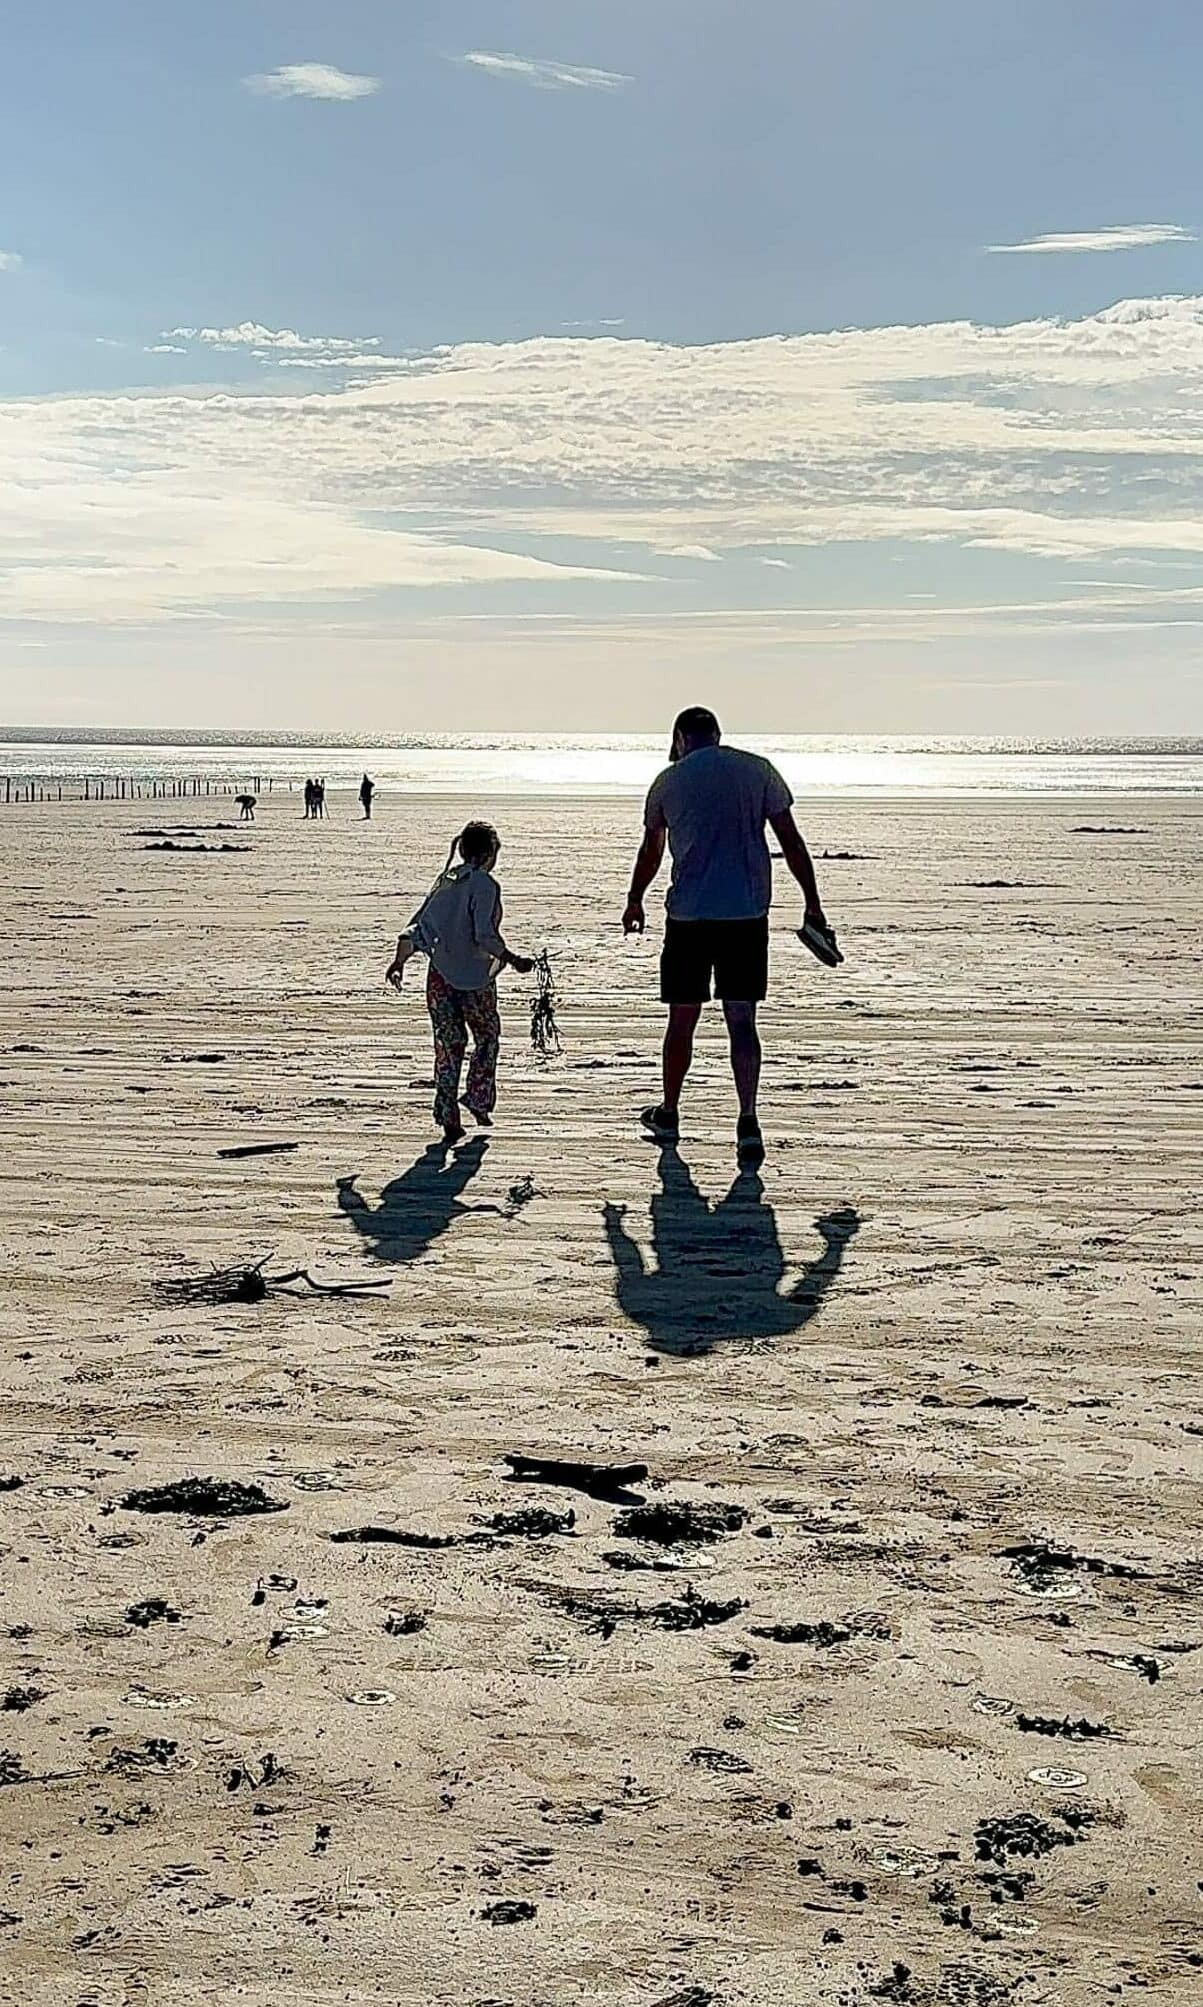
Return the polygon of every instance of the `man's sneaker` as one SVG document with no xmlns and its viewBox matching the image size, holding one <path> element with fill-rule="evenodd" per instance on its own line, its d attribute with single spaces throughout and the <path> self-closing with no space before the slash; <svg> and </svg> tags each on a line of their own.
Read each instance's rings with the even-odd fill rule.
<svg viewBox="0 0 1203 2007">
<path fill-rule="evenodd" d="M 763 1138 L 758 1119 L 753 1115 L 744 1115 L 739 1118 L 737 1129 L 737 1153 L 741 1162 L 749 1163 L 762 1161 L 765 1153 Z"/>
<path fill-rule="evenodd" d="M 677 1113 L 668 1111 L 662 1106 L 644 1108 L 640 1116 L 641 1125 L 648 1136 L 656 1140 L 671 1142 L 679 1141 L 679 1119 Z"/>
<path fill-rule="evenodd" d="M 807 919 L 797 931 L 799 940 L 826 966 L 834 968 L 842 963 L 844 958 L 838 947 L 834 930 L 829 925 Z"/>
</svg>

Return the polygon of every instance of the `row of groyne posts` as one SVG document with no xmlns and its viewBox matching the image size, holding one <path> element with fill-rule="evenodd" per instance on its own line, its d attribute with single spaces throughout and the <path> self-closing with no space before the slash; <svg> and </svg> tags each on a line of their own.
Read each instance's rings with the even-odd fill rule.
<svg viewBox="0 0 1203 2007">
<path fill-rule="evenodd" d="M 131 800 L 178 800 L 218 796 L 236 796 L 244 793 L 263 794 L 266 785 L 259 775 L 244 781 L 226 781 L 203 777 L 139 778 L 108 775 L 99 777 L 33 778 L 5 776 L 0 786 L 0 799 L 6 805 L 35 802 L 66 801 L 101 802 Z M 270 794 L 274 789 L 274 778 L 268 776 L 265 790 Z"/>
</svg>

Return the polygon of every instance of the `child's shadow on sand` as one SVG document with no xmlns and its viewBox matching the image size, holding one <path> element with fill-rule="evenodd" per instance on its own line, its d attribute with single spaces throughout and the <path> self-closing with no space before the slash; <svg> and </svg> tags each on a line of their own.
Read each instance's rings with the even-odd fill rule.
<svg viewBox="0 0 1203 2007">
<path fill-rule="evenodd" d="M 741 1169 L 725 1197 L 713 1209 L 700 1192 L 675 1146 L 662 1148 L 659 1165 L 661 1188 L 651 1199 L 652 1241 L 657 1266 L 650 1270 L 640 1247 L 624 1227 L 622 1207 L 605 1206 L 606 1235 L 617 1273 L 616 1294 L 623 1312 L 646 1330 L 653 1348 L 666 1353 L 700 1355 L 724 1340 L 757 1340 L 796 1333 L 818 1313 L 861 1221 L 851 1206 L 820 1217 L 816 1223 L 825 1250 L 787 1291 L 780 1291 L 786 1269 L 773 1208 L 764 1202 L 764 1188 L 757 1170 Z"/>
<path fill-rule="evenodd" d="M 475 1212 L 500 1210 L 492 1205 L 475 1206 L 462 1202 L 462 1193 L 481 1167 L 487 1145 L 486 1137 L 474 1137 L 455 1152 L 442 1140 L 431 1144 L 407 1170 L 383 1188 L 378 1205 L 373 1207 L 358 1193 L 356 1176 L 337 1180 L 337 1206 L 363 1236 L 371 1254 L 381 1261 L 400 1264 L 413 1262 L 460 1217 Z"/>
</svg>

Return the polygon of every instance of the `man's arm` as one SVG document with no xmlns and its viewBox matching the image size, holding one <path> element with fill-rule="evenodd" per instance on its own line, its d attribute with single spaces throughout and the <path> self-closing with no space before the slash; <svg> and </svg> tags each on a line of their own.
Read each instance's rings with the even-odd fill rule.
<svg viewBox="0 0 1203 2007">
<path fill-rule="evenodd" d="M 779 840 L 787 867 L 801 888 L 804 896 L 806 918 L 825 923 L 813 862 L 789 807 L 769 817 L 770 824 Z"/>
<path fill-rule="evenodd" d="M 624 933 L 643 933 L 646 924 L 643 900 L 662 863 L 666 839 L 666 827 L 663 823 L 646 829 L 633 869 L 627 903 L 623 916 Z"/>
</svg>

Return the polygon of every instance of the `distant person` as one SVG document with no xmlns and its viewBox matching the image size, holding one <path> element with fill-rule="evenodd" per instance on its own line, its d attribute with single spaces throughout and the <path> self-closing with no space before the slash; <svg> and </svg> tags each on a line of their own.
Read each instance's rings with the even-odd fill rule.
<svg viewBox="0 0 1203 2007">
<path fill-rule="evenodd" d="M 376 786 L 365 771 L 360 785 L 359 796 L 365 819 L 371 820 L 373 798 Z"/>
<path fill-rule="evenodd" d="M 463 1101 L 479 1126 L 490 1127 L 495 1101 L 500 1031 L 495 978 L 506 965 L 529 974 L 533 960 L 511 953 L 501 936 L 502 908 L 500 888 L 492 873 L 501 847 L 496 830 L 487 823 L 471 821 L 453 841 L 445 867 L 399 942 L 385 979 L 400 989 L 406 961 L 417 952 L 429 956 L 426 997 L 433 1030 L 435 1065 L 434 1117 L 448 1144 L 461 1141 L 465 1133 L 461 1117 L 459 1090 L 469 1031 L 474 1047 Z"/>
<path fill-rule="evenodd" d="M 786 782 L 768 760 L 722 744 L 719 723 L 711 711 L 698 705 L 681 712 L 674 725 L 669 764 L 652 783 L 645 805 L 645 833 L 634 866 L 623 924 L 625 933 L 642 933 L 646 924 L 643 900 L 662 863 L 666 841 L 673 861 L 660 966 L 661 998 L 670 1010 L 663 1048 L 662 1102 L 642 1112 L 644 1130 L 661 1141 L 675 1141 L 679 1133 L 679 1100 L 692 1059 L 694 1035 L 703 1005 L 715 994 L 724 1009 L 739 1105 L 737 1144 L 740 1158 L 760 1160 L 764 1146 L 756 1108 L 762 1055 L 755 1017 L 767 993 L 769 908 L 772 896 L 771 860 L 765 833 L 767 823 L 779 839 L 786 864 L 803 891 L 808 944 L 825 961 L 841 960 L 822 908 L 812 861 L 791 813 L 792 796 Z"/>
<path fill-rule="evenodd" d="M 241 821 L 254 821 L 257 798 L 254 794 L 244 794 L 236 796 L 236 804 L 239 808 Z"/>
<path fill-rule="evenodd" d="M 324 819 L 325 815 L 325 806 L 326 784 L 324 779 L 314 780 L 314 813 L 317 818 Z"/>
<path fill-rule="evenodd" d="M 316 782 L 311 778 L 307 778 L 304 787 L 304 819 L 312 819 L 315 814 Z"/>
</svg>

